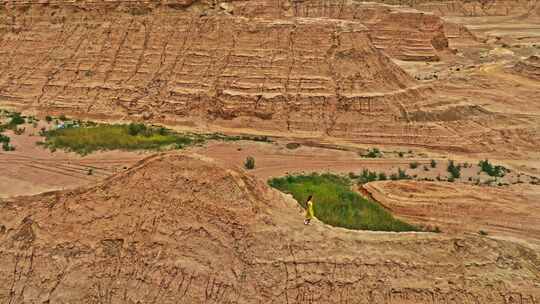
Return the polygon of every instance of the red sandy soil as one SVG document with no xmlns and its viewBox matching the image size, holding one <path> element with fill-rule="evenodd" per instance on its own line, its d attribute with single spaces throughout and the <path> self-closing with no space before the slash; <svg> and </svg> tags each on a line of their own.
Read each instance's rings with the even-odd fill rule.
<svg viewBox="0 0 540 304">
<path fill-rule="evenodd" d="M 117 151 L 98 152 L 82 157 L 75 153 L 69 153 L 59 150 L 53 153 L 35 143 L 43 140 L 43 137 L 38 136 L 40 127 L 52 127 L 42 122 L 35 128 L 28 124 L 23 126 L 27 129 L 23 135 L 15 135 L 11 130 L 4 133 L 10 137 L 12 143 L 16 150 L 8 152 L 0 151 L 0 165 L 2 169 L 0 176 L 0 198 L 18 195 L 30 195 L 53 190 L 70 189 L 80 186 L 94 183 L 103 179 L 130 166 L 137 161 L 148 155 L 148 153 L 141 153 Z M 88 174 L 91 169 L 92 175 Z"/>
</svg>

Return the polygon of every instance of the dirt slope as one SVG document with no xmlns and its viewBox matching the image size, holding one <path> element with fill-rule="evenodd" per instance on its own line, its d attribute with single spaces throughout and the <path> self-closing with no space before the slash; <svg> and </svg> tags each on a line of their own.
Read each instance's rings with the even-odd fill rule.
<svg viewBox="0 0 540 304">
<path fill-rule="evenodd" d="M 436 225 L 446 232 L 464 232 L 477 233 L 481 230 L 498 237 L 507 237 L 514 240 L 520 240 L 540 249 L 540 194 L 537 186 L 524 184 L 501 187 L 474 186 L 457 183 L 404 181 L 373 182 L 364 186 L 375 199 L 390 209 L 393 213 L 410 221 L 427 225 Z"/>
<path fill-rule="evenodd" d="M 522 75 L 535 79 L 540 80 L 540 56 L 530 56 L 530 57 L 520 61 L 513 67 L 513 71 L 520 75 Z"/>
<path fill-rule="evenodd" d="M 2 202 L 0 206 L 0 251 L 3 261 L 0 265 L 0 301 L 10 303 L 34 302 L 45 303 L 313 303 L 537 303 L 540 299 L 540 263 L 537 252 L 509 242 L 474 236 L 449 237 L 442 234 L 408 233 L 403 234 L 358 232 L 332 228 L 317 222 L 305 228 L 296 203 L 234 168 L 227 168 L 196 156 L 170 154 L 153 156 L 96 186 L 67 192 L 57 192 Z"/>
</svg>

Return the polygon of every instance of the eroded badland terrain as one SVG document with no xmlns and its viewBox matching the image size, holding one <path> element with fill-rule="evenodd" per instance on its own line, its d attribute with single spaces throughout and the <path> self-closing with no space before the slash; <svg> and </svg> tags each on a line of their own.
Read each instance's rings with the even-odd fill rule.
<svg viewBox="0 0 540 304">
<path fill-rule="evenodd" d="M 97 0 L 0 0 L 0 143 L 0 303 L 540 303 L 540 0 L 382 0 L 370 2 L 339 0 L 157 0 L 135 1 Z M 303 224 L 304 211 L 295 199 L 267 185 L 269 178 L 326 171 L 351 177 L 353 191 L 379 204 L 399 219 L 426 229 L 413 232 L 362 231 L 334 227 L 317 220 L 308 226 Z M 205 134 L 204 140 L 168 152 L 111 150 L 77 154 L 47 144 L 56 128 L 62 129 L 68 116 L 79 129 L 88 121 L 113 124 L 136 122 L 162 126 L 187 134 Z M 149 139 L 170 136 L 166 130 L 146 131 Z M 250 155 L 256 166 L 248 171 L 243 164 Z"/>
</svg>

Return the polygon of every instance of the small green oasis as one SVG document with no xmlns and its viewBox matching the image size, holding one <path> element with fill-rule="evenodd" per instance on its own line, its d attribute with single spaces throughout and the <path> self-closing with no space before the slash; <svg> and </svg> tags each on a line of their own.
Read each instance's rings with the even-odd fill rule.
<svg viewBox="0 0 540 304">
<path fill-rule="evenodd" d="M 325 223 L 333 226 L 359 230 L 390 231 L 400 232 L 411 231 L 420 231 L 420 229 L 412 225 L 395 218 L 379 204 L 363 197 L 351 190 L 351 181 L 349 178 L 331 174 L 320 174 L 314 173 L 309 175 L 289 175 L 285 177 L 275 178 L 268 180 L 269 185 L 283 192 L 291 194 L 303 208 L 306 208 L 305 203 L 309 195 L 314 195 L 314 206 L 315 216 L 320 220 Z"/>
</svg>

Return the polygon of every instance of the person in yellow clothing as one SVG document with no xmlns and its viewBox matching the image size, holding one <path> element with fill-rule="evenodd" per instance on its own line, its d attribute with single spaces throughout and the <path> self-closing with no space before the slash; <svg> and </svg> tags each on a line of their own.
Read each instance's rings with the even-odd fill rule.
<svg viewBox="0 0 540 304">
<path fill-rule="evenodd" d="M 313 201 L 313 197 L 314 196 L 310 195 L 306 203 L 306 213 L 304 223 L 305 225 L 309 225 L 310 223 L 310 222 L 314 216 Z"/>
</svg>

